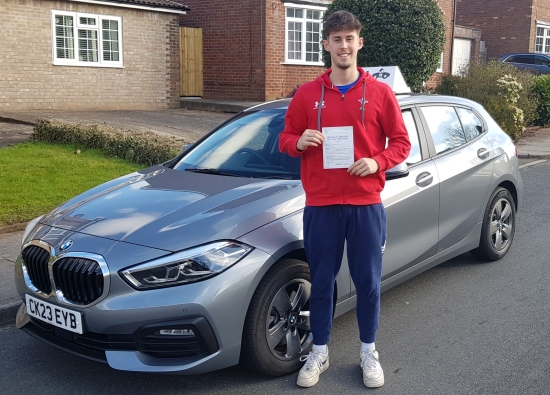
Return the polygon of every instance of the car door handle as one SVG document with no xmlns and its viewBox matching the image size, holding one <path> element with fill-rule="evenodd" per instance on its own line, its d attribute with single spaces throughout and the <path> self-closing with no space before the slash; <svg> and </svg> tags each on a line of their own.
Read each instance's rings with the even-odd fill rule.
<svg viewBox="0 0 550 395">
<path fill-rule="evenodd" d="M 490 151 L 485 148 L 480 148 L 477 152 L 477 156 L 481 159 L 487 159 L 487 156 L 488 158 Z"/>
<path fill-rule="evenodd" d="M 419 187 L 423 187 L 427 186 L 431 184 L 433 180 L 433 175 L 427 172 L 422 172 L 424 173 L 419 174 L 416 179 L 416 183 Z"/>
</svg>

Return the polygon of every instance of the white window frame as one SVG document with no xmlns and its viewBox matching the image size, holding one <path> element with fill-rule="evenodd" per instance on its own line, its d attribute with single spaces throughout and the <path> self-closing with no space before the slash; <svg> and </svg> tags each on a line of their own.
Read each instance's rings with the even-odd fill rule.
<svg viewBox="0 0 550 395">
<path fill-rule="evenodd" d="M 319 25 L 320 39 L 322 40 L 323 23 L 322 22 L 323 16 L 327 9 L 327 7 L 290 3 L 284 2 L 285 12 L 285 35 L 284 58 L 283 64 L 318 66 L 324 66 L 324 62 L 322 60 L 322 42 L 320 42 L 319 62 L 306 61 L 306 22 L 318 22 L 316 21 L 306 19 L 306 14 L 308 10 L 321 11 L 321 20 L 318 21 Z M 292 59 L 288 59 L 288 22 L 302 22 L 302 55 L 300 60 Z M 303 18 L 295 18 L 287 16 L 287 8 L 295 8 L 303 10 Z"/>
<path fill-rule="evenodd" d="M 442 51 L 440 58 L 436 71 L 442 73 L 443 71 L 443 64 L 444 58 L 444 54 Z"/>
<path fill-rule="evenodd" d="M 72 66 L 98 67 L 123 68 L 123 57 L 122 18 L 116 16 L 95 14 L 71 12 L 65 11 L 51 10 L 52 49 L 52 57 L 54 65 Z M 73 49 L 74 59 L 58 58 L 56 44 L 56 30 L 55 19 L 56 15 L 69 16 L 73 18 Z M 112 20 L 118 22 L 118 45 L 119 61 L 109 61 L 103 59 L 103 29 L 102 24 L 103 20 Z M 78 32 L 79 28 L 82 29 L 97 31 L 97 38 L 98 42 L 97 46 L 98 50 L 97 62 L 93 61 L 79 61 L 79 43 Z M 80 25 L 80 17 L 90 18 L 94 18 L 97 23 L 95 27 L 87 25 Z"/>
<path fill-rule="evenodd" d="M 548 54 L 550 53 L 550 24 L 542 21 L 537 21 L 536 25 L 535 36 L 535 53 Z M 541 36 L 538 35 L 538 29 L 543 29 L 544 31 L 543 35 Z M 541 45 L 537 43 L 540 37 L 542 41 Z M 542 50 L 538 50 L 537 47 L 538 45 L 542 46 Z M 548 51 L 544 50 L 548 47 Z"/>
</svg>

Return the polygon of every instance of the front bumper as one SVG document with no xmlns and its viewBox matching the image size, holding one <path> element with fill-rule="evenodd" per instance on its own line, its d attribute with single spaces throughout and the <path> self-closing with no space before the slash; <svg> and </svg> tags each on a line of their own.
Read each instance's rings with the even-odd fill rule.
<svg viewBox="0 0 550 395">
<path fill-rule="evenodd" d="M 142 327 L 135 333 L 128 335 L 110 335 L 87 332 L 80 335 L 28 316 L 24 303 L 19 309 L 16 320 L 18 326 L 32 336 L 71 353 L 96 361 L 107 363 L 106 352 L 113 351 L 130 351 L 139 352 L 149 357 L 179 359 L 188 363 L 192 363 L 215 353 L 219 348 L 215 335 L 210 325 L 204 317 L 189 318 L 176 321 L 163 322 Z M 158 331 L 164 328 L 185 330 L 186 334 L 182 336 L 161 336 Z"/>
<path fill-rule="evenodd" d="M 52 296 L 47 298 L 32 291 L 27 287 L 23 278 L 20 258 L 16 263 L 16 283 L 18 291 L 24 301 L 26 293 L 40 298 L 47 302 L 75 310 L 82 314 L 83 333 L 79 335 L 29 316 L 24 305 L 19 309 L 16 320 L 17 326 L 31 335 L 56 347 L 91 360 L 108 363 L 114 369 L 130 371 L 167 372 L 186 374 L 202 373 L 223 368 L 237 364 L 239 360 L 243 325 L 250 300 L 262 276 L 270 265 L 270 256 L 262 251 L 255 249 L 233 267 L 217 276 L 204 281 L 176 287 L 143 291 L 136 291 L 115 274 L 111 274 L 111 282 L 108 296 L 96 304 L 84 307 L 62 305 Z M 160 329 L 180 329 L 186 332 L 185 336 L 160 335 Z"/>
</svg>

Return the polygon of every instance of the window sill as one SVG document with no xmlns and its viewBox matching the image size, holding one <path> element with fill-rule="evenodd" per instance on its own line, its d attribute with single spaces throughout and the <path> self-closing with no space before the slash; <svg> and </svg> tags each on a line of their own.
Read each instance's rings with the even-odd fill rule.
<svg viewBox="0 0 550 395">
<path fill-rule="evenodd" d="M 117 68 L 121 69 L 126 68 L 122 65 L 110 65 L 90 63 L 69 63 L 54 61 L 53 64 L 55 66 L 69 66 L 84 67 L 105 68 Z"/>
<path fill-rule="evenodd" d="M 324 67 L 324 63 L 320 62 L 290 62 L 286 61 L 279 64 L 283 65 L 287 65 L 302 66 L 320 66 Z"/>
</svg>

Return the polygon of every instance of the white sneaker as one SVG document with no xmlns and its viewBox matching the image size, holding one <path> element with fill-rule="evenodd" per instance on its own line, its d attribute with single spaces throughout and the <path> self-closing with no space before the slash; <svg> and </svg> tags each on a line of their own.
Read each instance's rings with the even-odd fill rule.
<svg viewBox="0 0 550 395">
<path fill-rule="evenodd" d="M 380 387 L 384 385 L 384 374 L 381 366 L 379 360 L 378 351 L 373 351 L 371 352 L 361 352 L 360 356 L 361 360 L 360 366 L 363 372 L 363 381 L 365 386 L 369 388 L 375 388 Z"/>
<path fill-rule="evenodd" d="M 300 361 L 305 361 L 304 365 L 301 369 L 298 376 L 297 381 L 297 385 L 303 387 L 312 387 L 318 382 L 320 374 L 326 370 L 329 366 L 328 350 L 327 348 L 327 353 L 321 353 L 317 351 L 312 351 L 306 356 L 300 357 Z"/>
</svg>

